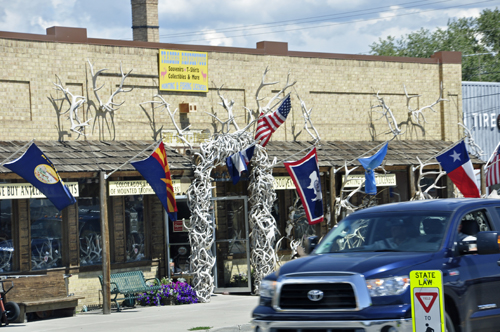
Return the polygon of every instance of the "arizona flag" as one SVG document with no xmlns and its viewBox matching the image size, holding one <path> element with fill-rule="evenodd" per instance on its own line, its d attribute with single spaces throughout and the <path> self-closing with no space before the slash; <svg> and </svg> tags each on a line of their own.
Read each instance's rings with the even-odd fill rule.
<svg viewBox="0 0 500 332">
<path fill-rule="evenodd" d="M 320 179 L 319 168 L 317 159 L 316 148 L 314 148 L 303 158 L 294 162 L 283 162 L 286 168 L 293 181 L 298 192 L 307 217 L 308 223 L 312 225 L 321 222 L 324 218 L 322 193 Z"/>
<path fill-rule="evenodd" d="M 19 175 L 35 187 L 49 199 L 58 210 L 62 210 L 66 207 L 75 203 L 76 200 L 64 184 L 57 171 L 49 159 L 33 142 L 25 153 L 14 161 L 4 164 L 4 166 Z"/>
<path fill-rule="evenodd" d="M 465 197 L 469 197 L 480 198 L 480 193 L 475 181 L 475 176 L 472 163 L 469 156 L 463 139 L 460 143 L 437 156 L 436 158 L 442 167 L 446 172 L 448 176 L 457 187 L 463 195 Z"/>
<path fill-rule="evenodd" d="M 229 173 L 233 181 L 233 184 L 236 185 L 241 177 L 241 173 L 248 170 L 248 166 L 253 155 L 255 147 L 253 144 L 252 146 L 242 151 L 232 155 L 226 158 L 226 164 L 228 168 Z"/>
<path fill-rule="evenodd" d="M 167 157 L 163 142 L 162 141 L 149 157 L 141 161 L 131 162 L 132 166 L 136 168 L 150 185 L 165 208 L 170 219 L 173 221 L 177 220 L 177 209 L 171 175 L 168 164 Z"/>
</svg>

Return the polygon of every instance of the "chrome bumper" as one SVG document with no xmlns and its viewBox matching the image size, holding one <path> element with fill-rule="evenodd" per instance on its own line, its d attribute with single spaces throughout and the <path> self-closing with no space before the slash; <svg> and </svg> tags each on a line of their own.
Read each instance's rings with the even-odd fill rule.
<svg viewBox="0 0 500 332">
<path fill-rule="evenodd" d="M 302 329 L 332 329 L 333 332 L 337 329 L 364 329 L 365 332 L 379 332 L 383 330 L 386 331 L 392 326 L 397 332 L 412 332 L 412 318 L 407 319 L 391 320 L 352 321 L 272 321 L 258 320 L 256 319 L 252 320 L 253 329 L 257 332 L 269 332 L 273 329 L 284 329 L 300 331 Z"/>
</svg>

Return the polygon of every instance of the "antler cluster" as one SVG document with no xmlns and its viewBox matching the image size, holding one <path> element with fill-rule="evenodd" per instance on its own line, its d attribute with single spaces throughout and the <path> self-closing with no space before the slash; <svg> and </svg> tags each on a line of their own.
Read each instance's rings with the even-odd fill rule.
<svg viewBox="0 0 500 332">
<path fill-rule="evenodd" d="M 84 130 L 86 126 L 88 126 L 92 118 L 91 118 L 84 122 L 81 121 L 78 115 L 78 109 L 86 102 L 86 98 L 83 96 L 74 95 L 66 88 L 64 88 L 60 78 L 56 75 L 57 79 L 59 83 L 53 83 L 56 88 L 54 89 L 62 91 L 64 95 L 64 98 L 55 99 L 51 97 L 53 101 L 64 100 L 68 101 L 70 107 L 64 112 L 58 114 L 63 115 L 69 112 L 69 117 L 71 124 L 70 130 L 80 135 L 86 136 Z"/>
<path fill-rule="evenodd" d="M 129 92 L 133 90 L 133 87 L 127 90 L 122 88 L 125 80 L 132 71 L 132 69 L 125 75 L 122 68 L 122 64 L 120 61 L 121 81 L 119 87 L 113 92 L 106 103 L 103 103 L 101 99 L 98 94 L 98 91 L 101 90 L 104 84 L 97 88 L 97 79 L 100 74 L 108 69 L 107 68 L 101 69 L 94 73 L 93 64 L 88 60 L 91 72 L 93 85 L 93 90 L 96 97 L 99 103 L 99 107 L 101 111 L 106 112 L 114 113 L 125 101 L 118 103 L 113 102 L 113 98 L 114 99 L 118 93 L 125 93 Z"/>
</svg>

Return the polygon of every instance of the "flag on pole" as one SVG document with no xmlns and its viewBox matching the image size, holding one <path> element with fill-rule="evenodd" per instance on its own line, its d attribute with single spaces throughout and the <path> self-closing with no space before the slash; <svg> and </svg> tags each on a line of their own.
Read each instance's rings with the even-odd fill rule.
<svg viewBox="0 0 500 332">
<path fill-rule="evenodd" d="M 495 185 L 500 183 L 500 144 L 494 152 L 494 156 L 490 162 L 486 167 L 486 185 L 487 187 Z"/>
<path fill-rule="evenodd" d="M 468 154 L 464 141 L 462 140 L 460 143 L 437 156 L 436 158 L 453 183 L 454 183 L 463 195 L 465 197 L 473 197 L 480 198 L 480 193 L 475 181 L 475 176 L 473 166 Z"/>
<path fill-rule="evenodd" d="M 174 221 L 177 220 L 177 209 L 174 191 L 165 148 L 162 141 L 149 157 L 143 160 L 135 162 L 131 162 L 131 165 L 138 170 L 152 188 L 163 205 L 166 210 L 170 220 Z"/>
<path fill-rule="evenodd" d="M 377 192 L 375 175 L 373 170 L 381 165 L 387 153 L 388 146 L 388 142 L 376 153 L 370 157 L 362 158 L 358 158 L 358 160 L 365 169 L 365 194 L 376 195 Z"/>
<path fill-rule="evenodd" d="M 286 168 L 293 181 L 298 192 L 307 217 L 308 223 L 312 225 L 320 222 L 324 219 L 322 194 L 316 148 L 314 148 L 303 158 L 294 162 L 283 162 Z"/>
<path fill-rule="evenodd" d="M 261 146 L 265 147 L 269 140 L 271 136 L 286 119 L 291 109 L 291 104 L 290 95 L 286 96 L 280 106 L 272 113 L 268 115 L 263 116 L 263 113 L 261 113 L 257 125 L 255 140 L 260 143 Z"/>
<path fill-rule="evenodd" d="M 255 145 L 252 146 L 240 152 L 234 154 L 226 158 L 226 164 L 228 168 L 229 173 L 233 181 L 233 184 L 236 185 L 241 177 L 241 173 L 248 170 L 248 166 L 250 161 L 253 156 Z"/>
<path fill-rule="evenodd" d="M 64 184 L 53 164 L 45 154 L 37 147 L 35 143 L 32 143 L 25 153 L 14 161 L 4 164 L 4 166 L 19 175 L 35 187 L 49 199 L 58 210 L 62 210 L 66 207 L 75 203 L 76 200 Z"/>
</svg>

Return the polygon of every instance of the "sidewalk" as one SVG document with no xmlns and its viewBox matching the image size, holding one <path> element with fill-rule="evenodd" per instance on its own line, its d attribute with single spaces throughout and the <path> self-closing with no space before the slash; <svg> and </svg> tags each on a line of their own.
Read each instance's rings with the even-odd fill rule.
<svg viewBox="0 0 500 332">
<path fill-rule="evenodd" d="M 44 332 L 55 331 L 89 331 L 93 332 L 122 331 L 146 332 L 161 331 L 184 332 L 197 327 L 197 331 L 224 332 L 241 331 L 250 332 L 251 328 L 250 323 L 252 310 L 258 305 L 258 297 L 249 295 L 224 295 L 218 294 L 211 296 L 211 303 L 204 303 L 184 305 L 152 307 L 143 307 L 139 305 L 135 308 L 128 308 L 118 313 L 114 308 L 110 315 L 103 315 L 101 310 L 96 310 L 85 313 L 79 313 L 75 317 L 50 319 L 18 324 L 13 323 L 7 327 L 19 332 L 30 331 Z M 209 327 L 209 330 L 203 330 L 202 327 Z"/>
</svg>

